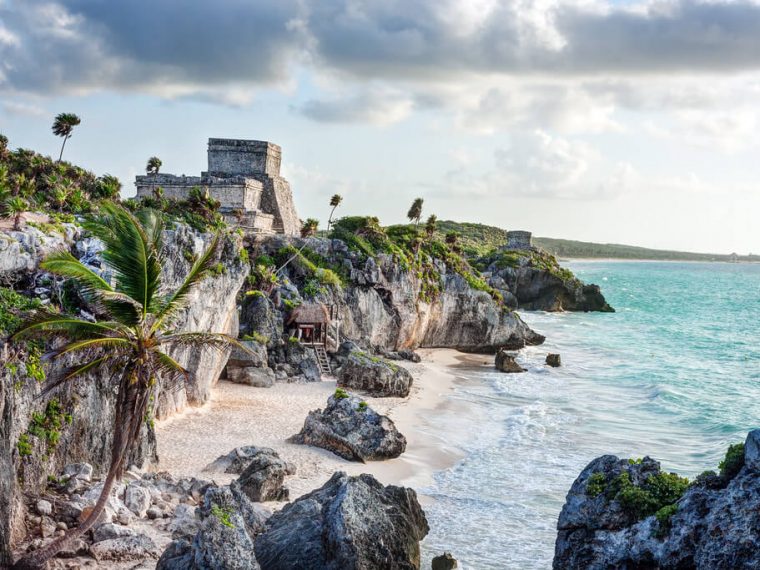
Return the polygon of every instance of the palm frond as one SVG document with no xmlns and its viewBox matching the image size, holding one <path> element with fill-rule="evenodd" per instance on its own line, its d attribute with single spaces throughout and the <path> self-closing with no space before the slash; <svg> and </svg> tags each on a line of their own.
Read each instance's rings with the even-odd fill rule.
<svg viewBox="0 0 760 570">
<path fill-rule="evenodd" d="M 165 226 L 164 221 L 160 214 L 155 210 L 151 208 L 143 208 L 134 214 L 139 221 L 148 236 L 153 248 L 159 253 L 162 249 L 162 239 Z"/>
<path fill-rule="evenodd" d="M 112 350 L 119 349 L 129 349 L 133 346 L 131 341 L 123 338 L 113 337 L 105 337 L 101 338 L 94 338 L 82 340 L 76 340 L 65 345 L 52 352 L 52 357 L 57 358 L 65 354 L 76 352 L 88 349 L 101 348 L 107 348 Z"/>
<path fill-rule="evenodd" d="M 218 333 L 191 332 L 189 333 L 176 333 L 158 337 L 158 346 L 167 346 L 175 348 L 186 347 L 199 348 L 197 349 L 209 348 L 221 351 L 233 347 L 237 347 L 249 354 L 253 355 L 253 352 L 236 339 L 226 334 Z"/>
<path fill-rule="evenodd" d="M 211 269 L 220 245 L 220 236 L 218 232 L 214 236 L 209 246 L 203 254 L 195 263 L 182 284 L 173 294 L 168 297 L 159 310 L 155 323 L 152 329 L 154 332 L 166 325 L 185 307 L 189 296 L 197 285 L 206 277 Z"/>
<path fill-rule="evenodd" d="M 175 360 L 164 352 L 156 350 L 151 352 L 152 359 L 151 364 L 153 373 L 160 376 L 162 380 L 172 382 L 182 378 L 186 379 L 190 376 L 187 370 Z"/>
<path fill-rule="evenodd" d="M 101 212 L 87 221 L 83 226 L 104 242 L 106 246 L 102 254 L 103 260 L 113 270 L 116 281 L 116 290 L 132 298 L 142 306 L 142 317 L 153 310 L 152 306 L 155 300 L 155 295 L 160 285 L 161 269 L 160 254 L 153 246 L 153 242 L 134 215 L 123 207 L 110 203 L 101 206 Z"/>
<path fill-rule="evenodd" d="M 94 359 L 88 362 L 71 366 L 59 371 L 56 375 L 48 377 L 38 397 L 44 397 L 59 386 L 84 374 L 100 367 L 105 367 L 106 364 L 110 364 L 109 369 L 112 373 L 121 373 L 123 366 L 119 366 L 119 361 L 124 359 L 121 355 L 107 354 L 109 355 Z"/>
<path fill-rule="evenodd" d="M 127 336 L 128 332 L 120 323 L 104 321 L 94 323 L 86 320 L 48 311 L 39 311 L 23 323 L 17 332 L 11 337 L 15 340 L 25 337 L 64 334 L 71 339 L 78 339 L 89 338 L 93 336 L 100 337 Z"/>
<path fill-rule="evenodd" d="M 104 291 L 113 291 L 112 287 L 100 276 L 84 265 L 68 251 L 62 250 L 50 253 L 40 265 L 42 269 L 60 276 L 75 279 L 79 284 L 85 294 Z"/>
</svg>

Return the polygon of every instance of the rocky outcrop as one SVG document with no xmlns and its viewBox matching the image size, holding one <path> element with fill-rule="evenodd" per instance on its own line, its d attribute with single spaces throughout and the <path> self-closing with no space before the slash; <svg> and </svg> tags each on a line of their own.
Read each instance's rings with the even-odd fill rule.
<svg viewBox="0 0 760 570">
<path fill-rule="evenodd" d="M 546 355 L 545 362 L 549 367 L 561 367 L 561 354 L 551 353 Z"/>
<path fill-rule="evenodd" d="M 486 267 L 484 274 L 491 285 L 500 291 L 513 307 L 528 310 L 559 311 L 589 311 L 614 312 L 613 308 L 608 304 L 597 285 L 585 284 L 574 276 L 570 271 L 561 267 L 554 256 L 536 247 L 531 250 L 521 251 L 502 250 L 481 261 Z"/>
<path fill-rule="evenodd" d="M 409 395 L 413 381 L 411 373 L 405 368 L 382 358 L 369 355 L 360 351 L 353 351 L 347 358 L 338 372 L 337 386 L 364 392 L 374 397 L 405 397 Z"/>
<path fill-rule="evenodd" d="M 310 237 L 306 242 L 307 250 L 321 257 L 347 277 L 341 289 L 330 288 L 320 293 L 317 300 L 337 306 L 342 337 L 361 341 L 365 347 L 385 351 L 394 351 L 424 347 L 455 348 L 466 351 L 495 352 L 499 347 L 521 348 L 528 344 L 540 344 L 545 339 L 533 331 L 514 313 L 500 305 L 486 292 L 475 289 L 460 275 L 441 261 L 436 261 L 436 267 L 441 276 L 438 293 L 434 299 L 425 300 L 422 290 L 424 284 L 417 272 L 404 268 L 390 255 L 384 254 L 368 257 L 348 248 L 343 241 Z M 292 284 L 307 279 L 307 273 L 294 262 L 282 272 L 289 278 L 278 290 L 281 297 L 291 299 L 299 293 Z M 261 243 L 261 250 L 271 256 L 289 245 L 299 248 L 304 244 L 304 240 L 274 236 Z"/>
<path fill-rule="evenodd" d="M 276 501 L 287 501 L 289 497 L 289 490 L 283 486 L 285 476 L 295 474 L 294 466 L 282 460 L 274 450 L 262 448 L 252 458 L 238 479 L 232 483 L 232 487 L 240 490 L 251 500 L 255 502 Z"/>
<path fill-rule="evenodd" d="M 259 570 L 254 552 L 253 539 L 264 527 L 264 522 L 269 515 L 268 511 L 251 503 L 242 493 L 230 487 L 212 487 L 206 492 L 202 506 L 197 510 L 200 520 L 198 532 L 191 538 L 186 536 L 173 541 L 162 554 L 156 567 L 157 570 L 205 570 L 209 569 L 228 570 Z"/>
<path fill-rule="evenodd" d="M 266 455 L 280 457 L 273 449 L 264 447 L 252 446 L 243 446 L 237 448 L 226 454 L 218 458 L 204 468 L 204 471 L 211 472 L 220 472 L 236 474 L 242 474 L 255 458 L 261 455 Z M 291 475 L 295 473 L 295 466 L 286 462 L 286 468 L 287 474 Z"/>
<path fill-rule="evenodd" d="M 555 549 L 554 568 L 565 570 L 602 568 L 612 570 L 636 568 L 684 569 L 689 568 L 724 570 L 760 567 L 760 429 L 749 433 L 744 448 L 744 456 L 733 460 L 734 468 L 724 470 L 721 476 L 705 474 L 697 478 L 673 506 L 666 506 L 654 515 L 641 517 L 648 504 L 640 489 L 649 490 L 650 496 L 657 496 L 670 490 L 676 480 L 672 477 L 663 477 L 658 463 L 648 458 L 634 463 L 611 456 L 603 456 L 591 462 L 573 483 L 558 521 L 558 534 Z M 625 485 L 627 492 L 621 496 L 617 487 Z"/>
<path fill-rule="evenodd" d="M 298 568 L 304 570 L 357 570 L 373 568 L 418 569 L 420 564 L 419 543 L 429 531 L 426 519 L 413 490 L 394 486 L 383 486 L 373 476 L 365 474 L 353 478 L 339 471 L 321 488 L 310 493 L 287 505 L 267 521 L 266 531 L 257 537 L 255 543 L 256 558 L 263 569 L 273 570 Z"/>
<path fill-rule="evenodd" d="M 24 531 L 21 523 L 24 515 L 20 492 L 35 494 L 46 488 L 48 476 L 57 474 L 70 462 L 87 462 L 102 469 L 109 464 L 115 398 L 113 380 L 109 371 L 101 371 L 62 386 L 44 398 L 39 398 L 40 382 L 33 376 L 23 347 L 0 342 L 0 359 L 9 365 L 0 367 L 0 563 L 8 560 L 11 544 L 23 539 Z M 35 296 L 44 303 L 60 291 L 60 283 L 38 270 L 40 262 L 51 249 L 66 247 L 96 271 L 100 271 L 99 242 L 83 236 L 75 226 L 66 227 L 65 235 L 46 237 L 31 226 L 22 232 L 0 233 L 0 241 L 7 246 L 0 253 L 11 252 L 0 264 L 0 281 Z M 238 333 L 235 297 L 248 271 L 239 258 L 240 243 L 233 235 L 224 242 L 220 258 L 224 271 L 206 280 L 192 296 L 188 307 L 178 319 L 178 330 Z M 213 350 L 195 351 L 187 349 L 177 351 L 172 355 L 191 372 L 186 383 L 159 387 L 153 412 L 157 417 L 164 417 L 188 405 L 200 405 L 206 401 L 227 359 L 227 353 Z M 195 233 L 185 226 L 178 226 L 164 234 L 165 254 L 164 266 L 166 287 L 175 287 L 188 271 L 192 255 L 202 252 L 211 236 Z M 137 450 L 133 450 L 130 462 L 139 465 L 156 458 L 155 439 L 150 421 L 145 423 Z M 52 367 L 46 363 L 43 368 L 50 378 L 73 361 L 60 360 Z M 23 263 L 9 264 L 14 252 L 22 251 Z M 40 426 L 32 425 L 33 413 L 38 414 Z"/>
<path fill-rule="evenodd" d="M 518 364 L 515 359 L 515 355 L 501 349 L 495 356 L 495 366 L 497 370 L 507 373 L 520 373 L 528 371 Z"/>
<path fill-rule="evenodd" d="M 248 341 L 244 340 L 240 343 L 246 347 L 246 351 L 238 347 L 233 347 L 225 369 L 224 377 L 232 382 L 244 384 L 256 387 L 270 387 L 274 384 L 275 372 L 268 365 L 268 353 L 265 345 L 257 341 Z"/>
<path fill-rule="evenodd" d="M 394 424 L 388 417 L 376 413 L 361 398 L 338 391 L 328 399 L 328 404 L 324 411 L 320 410 L 312 411 L 308 414 L 301 432 L 288 440 L 294 443 L 310 445 L 328 450 L 348 460 L 357 461 L 379 460 L 397 457 L 403 453 L 406 447 L 406 439 L 399 433 Z"/>
<path fill-rule="evenodd" d="M 447 552 L 443 554 L 435 557 L 432 560 L 431 566 L 432 570 L 453 570 L 458 568 L 458 561 L 449 553 Z"/>
</svg>

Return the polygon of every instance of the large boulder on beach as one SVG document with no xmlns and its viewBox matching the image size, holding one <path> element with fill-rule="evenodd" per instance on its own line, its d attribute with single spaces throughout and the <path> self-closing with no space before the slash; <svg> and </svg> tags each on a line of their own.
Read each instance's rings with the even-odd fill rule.
<svg viewBox="0 0 760 570">
<path fill-rule="evenodd" d="M 621 570 L 636 568 L 684 569 L 689 568 L 727 570 L 738 568 L 760 568 L 760 430 L 753 430 L 743 446 L 730 449 L 720 475 L 708 471 L 696 478 L 675 502 L 653 513 L 647 497 L 657 498 L 674 487 L 675 476 L 663 475 L 657 462 L 649 458 L 633 462 L 612 456 L 598 457 L 584 469 L 572 485 L 559 518 L 553 565 L 554 570 L 584 570 L 590 568 Z"/>
<path fill-rule="evenodd" d="M 420 542 L 430 530 L 414 490 L 395 486 L 384 486 L 369 474 L 351 477 L 339 471 L 322 487 L 287 505 L 268 520 L 266 530 L 255 539 L 256 557 L 261 567 L 270 570 L 357 570 L 381 568 L 392 568 L 400 570 L 417 570 L 420 565 Z"/>
<path fill-rule="evenodd" d="M 250 501 L 240 490 L 230 486 L 208 488 L 197 514 L 199 518 L 198 530 L 194 537 L 184 536 L 170 543 L 159 559 L 156 570 L 259 570 L 254 552 L 253 545 L 254 538 L 265 529 L 265 521 L 270 515 L 269 511 Z"/>
<path fill-rule="evenodd" d="M 497 370 L 507 373 L 521 373 L 527 370 L 518 364 L 515 359 L 515 355 L 501 349 L 495 356 L 495 366 Z"/>
<path fill-rule="evenodd" d="M 242 474 L 255 458 L 260 455 L 271 455 L 276 456 L 279 460 L 279 455 L 271 448 L 250 445 L 236 448 L 226 454 L 221 456 L 204 468 L 204 472 L 221 472 L 233 474 Z M 295 466 L 287 462 L 287 473 L 291 475 L 295 474 Z"/>
<path fill-rule="evenodd" d="M 403 367 L 379 357 L 372 356 L 360 351 L 354 351 L 348 357 L 341 367 L 338 377 L 337 386 L 364 392 L 374 397 L 404 397 L 408 396 L 413 382 L 413 378 L 410 372 Z"/>
<path fill-rule="evenodd" d="M 256 454 L 241 475 L 232 485 L 240 488 L 250 500 L 257 502 L 274 501 L 286 501 L 289 497 L 289 490 L 283 486 L 284 478 L 293 469 L 272 450 L 268 449 Z"/>
<path fill-rule="evenodd" d="M 291 442 L 319 447 L 330 451 L 348 460 L 357 461 L 380 460 L 397 457 L 403 453 L 406 447 L 406 439 L 396 428 L 392 420 L 375 412 L 359 397 L 345 393 L 341 388 L 328 399 L 328 406 L 323 410 L 316 410 L 309 413 L 300 433 L 290 438 Z"/>
</svg>

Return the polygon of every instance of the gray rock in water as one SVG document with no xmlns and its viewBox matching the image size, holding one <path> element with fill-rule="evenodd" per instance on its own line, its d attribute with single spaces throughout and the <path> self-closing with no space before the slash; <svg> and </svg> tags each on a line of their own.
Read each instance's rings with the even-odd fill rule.
<svg viewBox="0 0 760 570">
<path fill-rule="evenodd" d="M 321 488 L 310 493 L 287 505 L 269 519 L 266 531 L 255 540 L 256 556 L 262 567 L 268 570 L 351 570 L 389 568 L 404 570 L 418 570 L 420 563 L 419 543 L 430 530 L 414 490 L 393 486 L 384 486 L 369 474 L 351 477 L 339 471 Z"/>
<path fill-rule="evenodd" d="M 521 373 L 527 370 L 518 364 L 515 359 L 515 355 L 511 354 L 507 351 L 501 350 L 496 354 L 495 361 L 495 366 L 497 370 L 507 373 Z"/>
<path fill-rule="evenodd" d="M 545 362 L 548 366 L 555 367 L 561 367 L 561 354 L 555 354 L 551 353 L 546 356 Z"/>
<path fill-rule="evenodd" d="M 403 453 L 406 447 L 406 439 L 396 428 L 394 423 L 387 416 L 379 415 L 360 398 L 353 395 L 341 398 L 332 395 L 328 400 L 328 404 L 324 411 L 318 410 L 309 413 L 300 433 L 290 438 L 291 442 L 319 447 L 326 449 L 348 460 L 355 461 L 379 460 L 397 457 Z"/>
<path fill-rule="evenodd" d="M 363 352 L 354 351 L 348 357 L 340 369 L 337 385 L 343 387 L 365 392 L 375 397 L 405 397 L 409 395 L 413 380 L 411 373 L 406 369 L 393 363 L 378 357 L 371 356 Z"/>
<path fill-rule="evenodd" d="M 159 552 L 153 540 L 147 536 L 142 534 L 122 537 L 97 542 L 90 547 L 90 554 L 98 561 L 118 561 L 143 560 L 147 558 L 158 558 Z"/>
<path fill-rule="evenodd" d="M 446 552 L 444 554 L 437 556 L 432 559 L 432 570 L 453 570 L 458 568 L 458 562 L 450 553 Z"/>
<path fill-rule="evenodd" d="M 623 472 L 628 472 L 633 483 L 638 484 L 659 471 L 659 463 L 647 458 L 640 464 L 632 465 L 613 456 L 603 456 L 592 461 L 573 483 L 559 518 L 553 566 L 555 570 L 578 570 L 592 568 L 619 570 L 640 568 L 733 570 L 739 568 L 760 568 L 760 467 L 756 462 L 760 430 L 754 430 L 748 435 L 745 445 L 745 466 L 729 481 L 723 481 L 722 486 L 693 484 L 678 501 L 676 510 L 665 527 L 653 515 L 637 522 L 625 513 L 618 502 L 607 498 L 605 493 L 589 492 L 592 475 L 601 480 L 600 474 L 608 481 Z"/>
<path fill-rule="evenodd" d="M 289 499 L 289 490 L 283 487 L 284 478 L 288 473 L 288 465 L 277 453 L 270 449 L 262 448 L 251 460 L 247 467 L 233 485 L 240 488 L 250 500 L 257 502 L 272 501 L 282 501 Z"/>
</svg>

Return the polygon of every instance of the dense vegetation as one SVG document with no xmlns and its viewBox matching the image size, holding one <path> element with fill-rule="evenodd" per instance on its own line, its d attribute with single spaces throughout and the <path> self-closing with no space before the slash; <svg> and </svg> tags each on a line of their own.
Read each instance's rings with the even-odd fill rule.
<svg viewBox="0 0 760 570">
<path fill-rule="evenodd" d="M 474 289 L 487 292 L 499 303 L 503 302 L 501 294 L 487 284 L 477 269 L 472 266 L 460 248 L 456 240 L 446 239 L 436 227 L 436 220 L 432 216 L 423 229 L 415 225 L 399 225 L 382 227 L 377 217 L 352 216 L 342 218 L 334 223 L 330 237 L 344 241 L 350 248 L 366 257 L 374 257 L 380 254 L 390 255 L 403 269 L 415 271 L 421 282 L 420 300 L 431 303 L 440 295 L 442 284 L 442 275 L 435 262 L 436 259 L 445 262 L 448 268 L 462 276 Z"/>
</svg>

